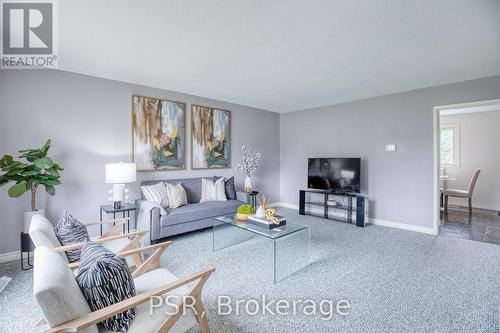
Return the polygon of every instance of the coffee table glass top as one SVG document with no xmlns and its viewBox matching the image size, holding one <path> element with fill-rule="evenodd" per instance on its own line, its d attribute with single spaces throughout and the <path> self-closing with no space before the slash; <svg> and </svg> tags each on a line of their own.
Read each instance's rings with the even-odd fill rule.
<svg viewBox="0 0 500 333">
<path fill-rule="evenodd" d="M 268 229 L 250 224 L 244 221 L 238 221 L 235 214 L 233 215 L 229 215 L 221 216 L 214 219 L 219 223 L 229 224 L 242 229 L 258 234 L 265 237 L 273 239 L 277 239 L 308 228 L 308 227 L 293 223 L 287 222 L 286 225 L 272 229 Z"/>
</svg>

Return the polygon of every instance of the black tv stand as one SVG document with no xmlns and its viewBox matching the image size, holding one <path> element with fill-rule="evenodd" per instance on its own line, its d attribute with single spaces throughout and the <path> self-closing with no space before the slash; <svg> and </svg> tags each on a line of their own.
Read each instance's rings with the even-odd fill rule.
<svg viewBox="0 0 500 333">
<path fill-rule="evenodd" d="M 299 215 L 306 215 L 306 205 L 309 205 L 323 207 L 323 218 L 350 223 L 354 222 L 356 226 L 365 227 L 365 197 L 358 193 L 343 191 L 332 191 L 324 190 L 307 189 L 299 191 Z M 346 219 L 334 218 L 329 218 L 329 210 L 341 210 L 346 212 Z M 343 197 L 342 201 L 346 200 L 345 204 L 338 205 L 328 205 L 330 195 L 331 196 L 338 196 Z M 317 194 L 323 195 L 323 201 L 306 201 L 306 193 Z M 355 211 L 356 217 L 354 221 L 352 216 Z M 356 204 L 353 205 L 355 199 Z M 309 213 L 308 215 L 314 215 Z"/>
</svg>

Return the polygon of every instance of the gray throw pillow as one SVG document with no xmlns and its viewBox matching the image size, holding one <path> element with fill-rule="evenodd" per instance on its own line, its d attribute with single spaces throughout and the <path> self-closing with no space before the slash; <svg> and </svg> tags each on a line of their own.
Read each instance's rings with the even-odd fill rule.
<svg viewBox="0 0 500 333">
<path fill-rule="evenodd" d="M 90 239 L 86 226 L 79 221 L 66 211 L 65 211 L 61 217 L 58 223 L 54 229 L 56 236 L 62 245 L 69 245 L 77 243 L 84 242 Z M 80 259 L 80 249 L 66 251 L 66 255 L 70 263 L 74 262 L 78 262 Z"/>
<path fill-rule="evenodd" d="M 134 281 L 127 263 L 125 259 L 116 255 L 101 245 L 89 241 L 82 247 L 80 266 L 76 279 L 92 311 L 96 311 L 135 296 L 136 294 Z M 101 323 L 105 328 L 117 332 L 127 332 L 135 316 L 135 309 L 131 309 L 105 320 Z"/>
<path fill-rule="evenodd" d="M 236 192 L 234 184 L 234 176 L 225 181 L 225 188 L 226 196 L 228 200 L 236 200 L 237 198 Z"/>
</svg>

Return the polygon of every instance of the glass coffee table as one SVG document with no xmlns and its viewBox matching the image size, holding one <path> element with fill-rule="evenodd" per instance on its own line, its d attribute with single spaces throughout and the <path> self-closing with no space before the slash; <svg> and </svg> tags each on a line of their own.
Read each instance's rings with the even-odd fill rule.
<svg viewBox="0 0 500 333">
<path fill-rule="evenodd" d="M 213 232 L 213 252 L 217 251 L 246 241 L 256 236 L 266 238 L 273 242 L 273 257 L 274 283 L 280 281 L 308 265 L 309 265 L 310 237 L 309 227 L 287 222 L 288 223 L 284 226 L 269 230 L 265 228 L 256 226 L 237 220 L 235 215 L 226 215 L 214 219 Z"/>
</svg>

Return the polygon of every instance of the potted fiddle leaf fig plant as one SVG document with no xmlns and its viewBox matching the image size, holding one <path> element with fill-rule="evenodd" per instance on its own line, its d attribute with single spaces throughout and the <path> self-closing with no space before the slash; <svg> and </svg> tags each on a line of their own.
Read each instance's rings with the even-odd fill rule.
<svg viewBox="0 0 500 333">
<path fill-rule="evenodd" d="M 28 233 L 32 216 L 36 214 L 45 215 L 44 209 L 37 209 L 36 204 L 36 194 L 40 185 L 43 185 L 47 193 L 52 196 L 55 195 L 55 186 L 61 184 L 59 171 L 64 170 L 47 155 L 51 144 L 50 138 L 41 148 L 20 150 L 18 158 L 27 160 L 26 162 L 18 161 L 9 155 L 4 155 L 0 162 L 0 169 L 4 174 L 0 175 L 0 187 L 11 183 L 15 183 L 8 189 L 8 195 L 12 198 L 17 198 L 30 191 L 31 196 L 31 212 L 24 212 L 24 225 L 23 232 Z"/>
</svg>

